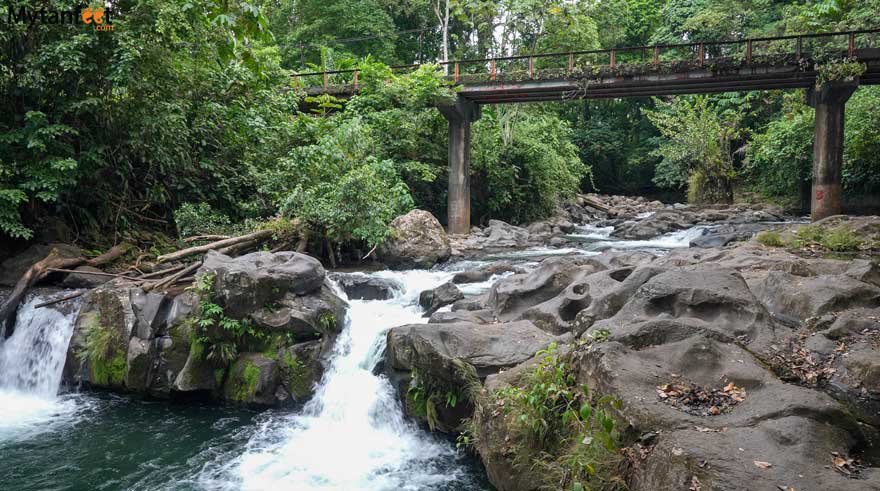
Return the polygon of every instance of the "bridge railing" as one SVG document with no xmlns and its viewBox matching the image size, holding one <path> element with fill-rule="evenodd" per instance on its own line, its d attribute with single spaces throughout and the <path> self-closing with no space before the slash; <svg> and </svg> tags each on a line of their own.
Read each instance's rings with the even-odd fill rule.
<svg viewBox="0 0 880 491">
<path fill-rule="evenodd" d="M 801 63 L 829 57 L 855 57 L 859 50 L 880 47 L 880 29 L 839 32 L 762 37 L 739 40 L 684 43 L 547 53 L 536 53 L 501 57 L 455 60 L 436 64 L 447 67 L 448 78 L 455 83 L 472 81 L 524 80 L 528 79 L 611 73 L 626 67 L 648 71 L 684 64 L 697 67 L 724 63 L 742 65 L 773 63 Z M 299 86 L 310 88 L 357 90 L 360 84 L 358 69 L 348 69 L 300 73 L 294 72 L 290 74 Z M 419 64 L 391 66 L 392 72 L 403 73 L 418 69 Z"/>
</svg>

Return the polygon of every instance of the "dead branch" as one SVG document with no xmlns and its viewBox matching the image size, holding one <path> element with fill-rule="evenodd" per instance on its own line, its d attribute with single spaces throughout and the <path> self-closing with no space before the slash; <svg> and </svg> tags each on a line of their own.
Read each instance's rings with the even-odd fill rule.
<svg viewBox="0 0 880 491">
<path fill-rule="evenodd" d="M 15 312 L 21 300 L 31 286 L 41 280 L 54 269 L 72 269 L 84 264 L 94 266 L 98 266 L 112 262 L 122 256 L 129 248 L 128 244 L 123 243 L 113 247 L 108 252 L 91 259 L 80 257 L 73 258 L 60 256 L 58 250 L 53 248 L 45 258 L 32 265 L 20 278 L 9 297 L 0 306 L 0 326 L 5 325 Z"/>
<path fill-rule="evenodd" d="M 200 241 L 210 240 L 212 241 L 225 240 L 231 238 L 230 236 L 226 235 L 196 235 L 198 236 L 193 236 L 182 239 L 183 243 L 190 243 Z"/>
<path fill-rule="evenodd" d="M 141 280 L 153 278 L 162 277 L 180 270 L 187 266 L 182 264 L 177 266 L 150 273 L 144 274 L 137 279 Z"/>
<path fill-rule="evenodd" d="M 92 271 L 80 271 L 73 269 L 50 268 L 46 268 L 46 270 L 51 272 L 70 273 L 75 273 L 85 275 L 91 275 L 109 277 L 120 278 L 128 280 L 137 281 L 141 279 L 141 278 L 130 277 L 122 274 L 111 273 Z"/>
<path fill-rule="evenodd" d="M 36 304 L 34 308 L 41 308 L 59 303 L 73 299 L 77 298 L 85 294 L 88 290 L 82 290 L 75 293 L 53 300 Z"/>
<path fill-rule="evenodd" d="M 160 263 L 179 259 L 193 255 L 207 252 L 208 251 L 227 247 L 245 242 L 256 241 L 262 242 L 269 239 L 274 233 L 272 230 L 266 229 L 241 236 L 222 240 L 203 245 L 192 247 L 167 254 L 159 256 L 156 260 Z"/>
<path fill-rule="evenodd" d="M 378 245 L 379 244 L 375 244 L 371 249 L 362 259 L 363 260 L 365 260 L 377 249 Z"/>
<path fill-rule="evenodd" d="M 202 261 L 197 261 L 192 263 L 182 270 L 169 277 L 163 279 L 149 285 L 146 285 L 142 287 L 144 291 L 157 290 L 172 285 L 181 278 L 197 270 L 202 265 Z"/>
</svg>

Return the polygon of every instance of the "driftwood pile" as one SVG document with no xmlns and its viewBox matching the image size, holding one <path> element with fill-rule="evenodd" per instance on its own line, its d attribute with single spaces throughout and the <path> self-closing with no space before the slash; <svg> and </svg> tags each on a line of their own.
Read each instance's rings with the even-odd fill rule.
<svg viewBox="0 0 880 491">
<path fill-rule="evenodd" d="M 53 249 L 46 257 L 32 265 L 21 277 L 11 293 L 0 306 L 0 327 L 4 326 L 13 316 L 29 288 L 46 278 L 50 273 L 81 273 L 85 275 L 104 276 L 115 278 L 128 286 L 139 287 L 146 291 L 157 291 L 164 290 L 176 285 L 192 282 L 195 277 L 195 273 L 202 264 L 202 260 L 198 259 L 186 264 L 182 263 L 146 272 L 137 264 L 131 265 L 120 273 L 102 272 L 87 272 L 75 271 L 76 267 L 85 266 L 97 267 L 109 265 L 123 256 L 131 248 L 127 243 L 114 246 L 106 253 L 91 259 L 80 257 L 66 257 L 60 254 L 57 249 Z M 255 249 L 271 239 L 275 233 L 272 229 L 264 229 L 234 237 L 212 235 L 205 235 L 183 239 L 184 243 L 211 241 L 207 243 L 189 247 L 170 253 L 158 256 L 155 262 L 157 266 L 176 262 L 204 254 L 212 250 L 231 256 L 236 256 Z M 85 293 L 85 290 L 35 306 L 43 307 L 75 298 Z M 306 233 L 301 233 L 297 250 L 301 251 L 305 249 L 307 238 Z M 283 244 L 274 250 L 283 250 L 287 244 Z"/>
</svg>

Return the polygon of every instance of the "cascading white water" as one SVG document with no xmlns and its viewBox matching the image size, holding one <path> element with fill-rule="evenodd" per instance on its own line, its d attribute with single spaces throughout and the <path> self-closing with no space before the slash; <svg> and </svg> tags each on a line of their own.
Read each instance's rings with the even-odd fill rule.
<svg viewBox="0 0 880 491">
<path fill-rule="evenodd" d="M 77 308 L 69 309 L 66 313 L 51 307 L 35 308 L 39 304 L 52 298 L 34 294 L 19 309 L 13 335 L 0 345 L 0 405 L 3 409 L 3 416 L 0 420 L 0 441 L 28 436 L 36 432 L 47 431 L 51 426 L 51 422 L 76 410 L 73 401 L 56 399 L 60 383 L 68 346 L 73 331 Z"/>
<path fill-rule="evenodd" d="M 425 322 L 417 302 L 420 291 L 438 286 L 451 278 L 452 273 L 431 271 L 375 272 L 376 276 L 397 280 L 405 288 L 392 299 L 383 301 L 350 301 L 346 326 L 337 339 L 331 363 L 313 398 L 301 413 L 267 421 L 251 440 L 245 453 L 235 464 L 236 489 L 265 490 L 295 489 L 299 491 L 354 490 L 365 491 L 445 489 L 477 489 L 460 487 L 463 471 L 456 461 L 456 453 L 448 443 L 439 442 L 404 418 L 394 389 L 386 378 L 373 373 L 383 354 L 386 329 L 403 324 Z"/>
</svg>

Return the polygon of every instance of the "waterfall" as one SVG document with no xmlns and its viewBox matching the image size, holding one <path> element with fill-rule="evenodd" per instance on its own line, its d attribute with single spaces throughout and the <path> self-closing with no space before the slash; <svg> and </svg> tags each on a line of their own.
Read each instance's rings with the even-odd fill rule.
<svg viewBox="0 0 880 491">
<path fill-rule="evenodd" d="M 0 420 L 0 441 L 26 436 L 35 432 L 48 431 L 51 422 L 74 410 L 71 400 L 62 401 L 56 398 L 60 384 L 68 347 L 73 332 L 77 308 L 58 310 L 52 307 L 35 308 L 39 304 L 53 298 L 41 295 L 31 295 L 19 309 L 13 335 L 0 344 L 0 405 L 3 409 L 3 416 Z"/>
<path fill-rule="evenodd" d="M 394 298 L 382 301 L 350 301 L 345 328 L 338 337 L 328 368 L 313 397 L 301 413 L 270 418 L 251 439 L 244 454 L 228 470 L 236 482 L 230 489 L 261 490 L 296 489 L 300 491 L 352 490 L 373 491 L 396 489 L 406 490 L 479 489 L 468 482 L 457 453 L 448 442 L 442 442 L 418 428 L 404 417 L 395 390 L 385 376 L 373 374 L 384 353 L 386 330 L 403 324 L 426 322 L 417 303 L 419 293 L 449 280 L 452 273 L 433 271 L 415 271 L 395 272 L 382 271 L 372 275 L 396 280 L 405 287 Z"/>
</svg>

